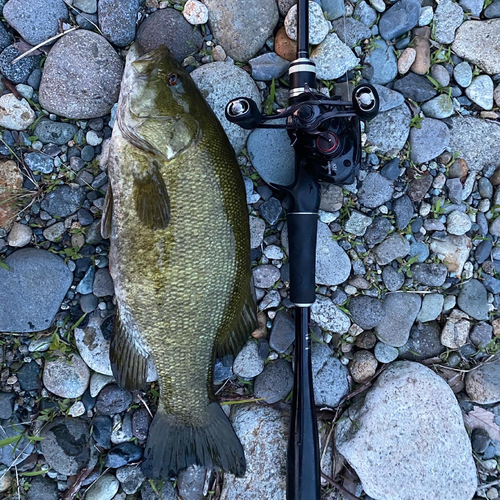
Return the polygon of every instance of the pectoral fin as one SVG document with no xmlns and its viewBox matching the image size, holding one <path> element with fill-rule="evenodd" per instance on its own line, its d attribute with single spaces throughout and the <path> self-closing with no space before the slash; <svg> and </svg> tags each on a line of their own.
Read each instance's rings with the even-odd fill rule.
<svg viewBox="0 0 500 500">
<path fill-rule="evenodd" d="M 134 178 L 133 193 L 135 208 L 140 219 L 145 225 L 152 229 L 163 229 L 168 226 L 170 219 L 170 202 L 165 182 L 160 172 L 157 164 L 153 162 L 148 170 L 142 176 Z"/>
<path fill-rule="evenodd" d="M 114 321 L 111 343 L 110 346 L 110 358 L 112 371 L 115 378 L 119 385 L 130 390 L 140 390 L 145 387 L 147 378 L 147 363 L 149 355 L 145 345 L 140 336 L 124 326 L 118 311 Z"/>
<path fill-rule="evenodd" d="M 102 216 L 101 223 L 101 233 L 103 238 L 109 239 L 111 235 L 112 222 L 113 204 L 113 195 L 110 182 L 107 190 L 105 197 Z"/>
</svg>

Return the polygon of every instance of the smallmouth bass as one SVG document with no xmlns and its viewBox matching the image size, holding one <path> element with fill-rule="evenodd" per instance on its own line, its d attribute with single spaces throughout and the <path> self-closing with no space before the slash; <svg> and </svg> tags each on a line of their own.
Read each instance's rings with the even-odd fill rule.
<svg viewBox="0 0 500 500">
<path fill-rule="evenodd" d="M 230 423 L 212 393 L 213 357 L 237 352 L 257 324 L 256 309 L 251 290 L 249 223 L 243 180 L 232 148 L 221 125 L 187 73 L 174 61 L 163 47 L 142 56 L 137 45 L 132 45 L 127 58 L 113 132 L 103 160 L 108 167 L 109 187 L 103 211 L 102 234 L 110 239 L 110 269 L 114 283 L 118 309 L 112 336 L 110 355 L 114 375 L 120 385 L 132 390 L 144 388 L 147 362 L 151 356 L 157 369 L 160 389 L 158 408 L 150 428 L 142 470 L 150 478 L 166 478 L 193 464 L 220 468 L 241 476 L 246 471 L 243 449 Z"/>
</svg>

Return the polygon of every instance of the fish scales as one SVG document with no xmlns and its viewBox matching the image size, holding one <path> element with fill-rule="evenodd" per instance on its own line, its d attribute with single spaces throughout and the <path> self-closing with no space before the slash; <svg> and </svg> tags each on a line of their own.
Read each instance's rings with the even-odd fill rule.
<svg viewBox="0 0 500 500">
<path fill-rule="evenodd" d="M 249 334 L 256 323 L 250 284 L 251 275 L 249 257 L 250 240 L 247 208 L 243 181 L 232 149 L 218 121 L 195 87 L 189 75 L 175 65 L 163 51 L 138 59 L 133 47 L 127 63 L 118 109 L 119 118 L 114 128 L 106 159 L 112 196 L 110 234 L 110 269 L 114 282 L 122 332 L 115 329 L 112 343 L 117 344 L 113 369 L 120 373 L 120 352 L 132 348 L 132 358 L 135 350 L 143 357 L 152 356 L 158 373 L 160 389 L 159 408 L 148 439 L 145 472 L 154 477 L 165 477 L 192 463 L 218 466 L 236 473 L 242 473 L 241 446 L 234 434 L 224 445 L 224 433 L 234 432 L 212 396 L 212 375 L 214 355 L 219 345 L 236 345 Z M 165 90 L 155 65 L 171 76 L 174 67 L 176 80 L 181 80 L 183 95 L 189 93 L 191 98 L 172 103 L 169 92 L 178 100 L 179 90 Z M 167 192 L 157 203 L 168 201 L 169 224 L 155 224 L 162 218 L 152 206 L 152 212 L 141 213 L 162 190 L 163 182 Z M 148 112 L 143 120 L 134 115 L 134 94 L 136 99 L 155 101 L 135 106 Z M 146 83 L 141 69 L 147 69 L 146 75 L 159 80 L 156 94 L 153 85 Z M 144 199 L 140 197 L 142 186 L 155 186 Z M 174 108 L 178 109 L 173 123 L 163 120 Z M 179 135 L 183 130 L 185 119 L 188 138 Z M 128 339 L 122 351 L 120 347 L 121 337 Z M 239 334 L 239 342 L 231 341 L 235 331 Z M 180 436 L 184 431 L 188 436 L 182 441 Z M 196 124 L 190 121 L 194 113 Z M 156 222 L 152 225 L 148 213 Z M 170 131 L 169 126 L 181 129 Z M 161 446 L 175 450 L 161 450 Z M 148 124 L 149 119 L 159 123 Z"/>
</svg>

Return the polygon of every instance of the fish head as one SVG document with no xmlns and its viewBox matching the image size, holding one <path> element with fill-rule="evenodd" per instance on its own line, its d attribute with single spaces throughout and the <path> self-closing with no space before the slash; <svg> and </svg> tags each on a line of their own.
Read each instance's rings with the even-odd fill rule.
<svg viewBox="0 0 500 500">
<path fill-rule="evenodd" d="M 137 46 L 133 46 L 128 54 L 122 87 L 122 93 L 117 112 L 119 125 L 126 138 L 139 147 L 160 155 L 168 161 L 178 156 L 197 140 L 200 134 L 200 126 L 198 118 L 204 109 L 200 109 L 201 103 L 205 104 L 191 77 L 173 58 L 164 46 L 142 55 Z"/>
</svg>

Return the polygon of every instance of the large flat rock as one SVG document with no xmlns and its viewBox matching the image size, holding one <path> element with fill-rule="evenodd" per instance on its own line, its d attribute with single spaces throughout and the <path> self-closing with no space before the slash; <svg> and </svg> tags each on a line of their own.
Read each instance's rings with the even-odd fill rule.
<svg viewBox="0 0 500 500">
<path fill-rule="evenodd" d="M 17 251 L 8 256 L 3 262 L 11 269 L 0 268 L 0 332 L 35 332 L 49 328 L 73 280 L 73 274 L 61 258 L 47 251 L 33 248 L 26 248 Z"/>
</svg>

